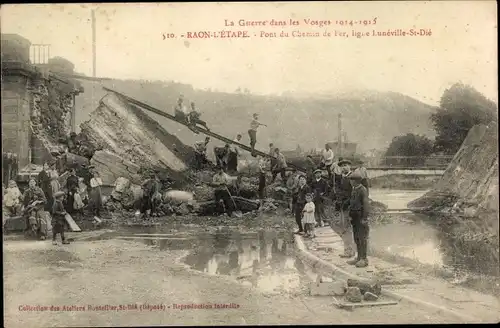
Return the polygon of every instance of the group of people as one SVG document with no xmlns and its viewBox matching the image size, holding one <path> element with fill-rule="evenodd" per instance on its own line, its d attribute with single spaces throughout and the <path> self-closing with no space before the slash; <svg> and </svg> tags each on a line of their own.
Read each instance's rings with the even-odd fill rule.
<svg viewBox="0 0 500 328">
<path fill-rule="evenodd" d="M 84 208 L 88 204 L 93 215 L 99 217 L 102 204 L 102 194 L 101 190 L 102 182 L 97 171 L 92 172 L 92 167 L 88 167 L 84 172 L 91 172 L 92 176 L 78 177 L 75 168 L 71 168 L 64 187 L 60 185 L 58 172 L 54 164 L 44 163 L 43 168 L 36 178 L 30 178 L 27 189 L 22 194 L 14 180 L 9 181 L 8 186 L 4 191 L 4 207 L 11 216 L 23 216 L 26 221 L 26 232 L 42 240 L 46 238 L 49 231 L 45 213 L 50 213 L 52 218 L 53 243 L 57 245 L 56 234 L 61 234 L 62 243 L 67 244 L 64 233 L 67 222 L 65 218 L 66 214 L 75 215 L 83 215 Z M 86 191 L 90 188 L 90 193 Z"/>
<path fill-rule="evenodd" d="M 289 178 L 288 186 L 292 193 L 292 207 L 298 228 L 295 233 L 311 237 L 315 237 L 314 227 L 323 226 L 325 221 L 329 221 L 331 227 L 337 234 L 341 236 L 344 244 L 344 252 L 340 257 L 353 258 L 347 262 L 360 268 L 368 266 L 367 252 L 369 229 L 368 221 L 369 207 L 369 183 L 366 171 L 361 161 L 355 170 L 351 170 L 351 161 L 340 158 L 335 162 L 329 163 L 330 158 L 327 148 L 321 162 L 313 172 L 312 180 L 305 174 L 295 172 Z M 325 204 L 327 200 L 332 201 L 334 206 L 334 218 L 327 218 L 325 212 Z M 323 178 L 323 170 L 328 171 L 328 179 Z"/>
</svg>

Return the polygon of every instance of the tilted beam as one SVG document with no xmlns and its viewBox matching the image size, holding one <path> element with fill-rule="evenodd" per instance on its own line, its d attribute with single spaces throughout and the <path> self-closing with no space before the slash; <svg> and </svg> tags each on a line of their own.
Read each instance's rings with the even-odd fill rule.
<svg viewBox="0 0 500 328">
<path fill-rule="evenodd" d="M 234 141 L 211 131 L 194 127 L 190 127 L 184 122 L 176 118 L 175 116 L 153 107 L 112 89 L 107 88 L 103 87 L 104 90 L 111 92 L 117 95 L 121 98 L 132 104 L 147 110 L 158 115 L 165 117 L 198 132 L 202 133 L 206 135 L 222 141 L 228 144 L 233 144 L 247 151 L 252 152 L 252 149 L 248 146 Z M 275 157 L 260 151 L 254 150 L 255 155 L 256 154 L 267 158 L 278 159 Z M 305 172 L 307 171 L 303 168 L 291 163 L 287 163 L 288 166 L 296 169 L 301 172 Z"/>
</svg>

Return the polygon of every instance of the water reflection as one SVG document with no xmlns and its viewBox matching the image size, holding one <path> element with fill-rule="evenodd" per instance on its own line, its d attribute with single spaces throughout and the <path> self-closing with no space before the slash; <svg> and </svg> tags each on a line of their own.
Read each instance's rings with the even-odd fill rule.
<svg viewBox="0 0 500 328">
<path fill-rule="evenodd" d="M 245 236 L 236 234 L 216 235 L 211 243 L 209 241 L 201 242 L 184 260 L 186 264 L 199 271 L 215 275 L 233 276 L 243 284 L 247 284 L 262 291 L 269 292 L 291 291 L 305 286 L 308 279 L 304 265 L 291 254 L 287 254 L 291 240 L 274 233 L 261 231 L 253 238 L 242 238 Z"/>
</svg>

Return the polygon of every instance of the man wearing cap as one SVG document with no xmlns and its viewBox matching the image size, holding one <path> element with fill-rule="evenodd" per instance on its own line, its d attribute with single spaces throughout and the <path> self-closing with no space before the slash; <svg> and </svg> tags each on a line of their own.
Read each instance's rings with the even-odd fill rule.
<svg viewBox="0 0 500 328">
<path fill-rule="evenodd" d="M 350 181 L 347 177 L 352 173 L 350 168 L 351 162 L 347 160 L 342 160 L 337 163 L 341 169 L 341 174 L 339 182 L 335 186 L 335 216 L 331 223 L 331 228 L 342 238 L 344 246 L 344 253 L 339 257 L 348 258 L 355 256 L 355 245 L 353 237 L 352 227 L 349 218 L 349 204 L 351 196 L 352 188 Z"/>
<path fill-rule="evenodd" d="M 64 232 L 66 223 L 65 216 L 67 212 L 64 207 L 62 200 L 65 194 L 61 191 L 59 191 L 54 194 L 54 202 L 52 208 L 52 228 L 53 226 L 52 235 L 52 241 L 53 245 L 57 245 L 56 237 L 59 232 L 61 236 L 62 244 L 70 244 L 65 238 Z"/>
<path fill-rule="evenodd" d="M 259 117 L 257 113 L 253 113 L 253 119 L 250 124 L 250 128 L 248 132 L 250 139 L 250 145 L 252 149 L 252 154 L 254 157 L 255 144 L 256 146 L 257 138 L 257 130 L 259 126 L 268 126 L 264 124 L 259 122 L 258 119 Z"/>
<path fill-rule="evenodd" d="M 355 170 L 355 172 L 357 172 L 360 174 L 361 178 L 361 183 L 366 189 L 369 197 L 369 180 L 367 170 L 365 166 L 364 167 L 364 162 L 361 160 L 358 161 L 358 166 Z"/>
<path fill-rule="evenodd" d="M 314 171 L 314 178 L 311 184 L 311 188 L 313 192 L 314 196 L 315 212 L 315 217 L 317 225 L 323 227 L 323 220 L 325 216 L 324 209 L 324 198 L 327 194 L 328 190 L 328 183 L 322 177 L 322 170 L 318 169 Z"/>
<path fill-rule="evenodd" d="M 357 257 L 347 262 L 349 264 L 354 265 L 357 267 L 364 267 L 368 266 L 367 253 L 368 239 L 369 231 L 368 220 L 369 206 L 368 193 L 365 187 L 361 184 L 362 176 L 358 171 L 354 171 L 349 177 L 353 187 L 349 207 L 349 214 L 351 221 L 353 231 L 353 235 L 357 250 Z"/>
</svg>

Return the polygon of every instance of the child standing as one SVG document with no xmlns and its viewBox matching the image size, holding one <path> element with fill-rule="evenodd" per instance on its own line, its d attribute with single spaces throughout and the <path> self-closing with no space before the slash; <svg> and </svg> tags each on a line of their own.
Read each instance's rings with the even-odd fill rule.
<svg viewBox="0 0 500 328">
<path fill-rule="evenodd" d="M 57 245 L 56 238 L 57 233 L 61 233 L 62 244 L 69 244 L 69 242 L 65 239 L 64 232 L 66 222 L 65 217 L 66 211 L 63 204 L 62 200 L 65 194 L 61 191 L 59 191 L 54 194 L 54 203 L 52 209 L 52 218 L 53 236 L 52 241 L 53 245 Z"/>
<path fill-rule="evenodd" d="M 315 214 L 315 206 L 313 200 L 313 195 L 307 193 L 306 198 L 306 203 L 303 210 L 303 216 L 302 223 L 304 227 L 305 232 L 305 236 L 308 237 L 314 238 L 315 236 L 315 231 L 314 227 L 316 222 L 314 212 Z"/>
</svg>

